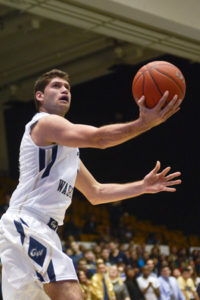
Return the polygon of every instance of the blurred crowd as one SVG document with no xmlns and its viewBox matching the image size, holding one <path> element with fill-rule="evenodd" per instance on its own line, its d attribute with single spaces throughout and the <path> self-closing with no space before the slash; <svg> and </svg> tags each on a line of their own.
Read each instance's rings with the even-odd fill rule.
<svg viewBox="0 0 200 300">
<path fill-rule="evenodd" d="M 136 217 L 123 210 L 120 203 L 98 207 L 87 204 L 87 202 L 80 198 L 76 198 L 67 213 L 63 227 L 58 229 L 58 233 L 61 239 L 64 252 L 72 259 L 78 276 L 85 300 L 200 300 L 200 246 L 200 239 L 197 235 L 186 237 L 182 231 L 168 230 L 165 225 L 158 226 L 152 225 L 151 221 L 138 221 Z M 12 193 L 0 188 L 1 195 L 0 208 L 0 216 L 5 213 L 9 205 L 9 201 Z M 162 244 L 166 245 L 163 252 Z M 0 300 L 2 299 L 0 288 Z"/>
<path fill-rule="evenodd" d="M 124 244 L 116 240 L 108 241 L 100 241 L 97 243 L 92 243 L 89 247 L 83 243 L 76 242 L 72 236 L 65 242 L 63 250 L 72 259 L 78 275 L 85 300 L 160 300 L 199 300 L 200 294 L 200 250 L 194 250 L 190 253 L 186 247 L 179 248 L 172 246 L 168 255 L 161 253 L 158 245 L 154 245 L 150 252 L 146 251 L 146 245 L 135 245 L 134 241 Z"/>
</svg>

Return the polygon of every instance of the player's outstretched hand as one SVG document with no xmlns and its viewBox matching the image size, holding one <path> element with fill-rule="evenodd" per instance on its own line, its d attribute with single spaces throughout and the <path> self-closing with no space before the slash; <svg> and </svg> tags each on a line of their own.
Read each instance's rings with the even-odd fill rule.
<svg viewBox="0 0 200 300">
<path fill-rule="evenodd" d="M 156 193 L 164 191 L 171 192 L 175 192 L 177 188 L 171 187 L 173 186 L 181 183 L 181 179 L 176 179 L 182 174 L 179 172 L 169 173 L 172 167 L 168 167 L 163 170 L 159 173 L 161 165 L 159 161 L 157 161 L 155 168 L 149 173 L 145 176 L 143 180 L 145 193 Z"/>
<path fill-rule="evenodd" d="M 143 124 L 144 124 L 149 128 L 151 128 L 160 124 L 164 122 L 170 117 L 176 113 L 180 108 L 180 105 L 182 101 L 180 99 L 179 100 L 177 95 L 175 95 L 171 101 L 166 105 L 168 96 L 169 96 L 169 92 L 165 90 L 165 92 L 158 103 L 157 103 L 155 107 L 151 108 L 147 108 L 145 104 L 145 97 L 143 96 L 138 100 L 139 112 L 139 117 Z"/>
</svg>

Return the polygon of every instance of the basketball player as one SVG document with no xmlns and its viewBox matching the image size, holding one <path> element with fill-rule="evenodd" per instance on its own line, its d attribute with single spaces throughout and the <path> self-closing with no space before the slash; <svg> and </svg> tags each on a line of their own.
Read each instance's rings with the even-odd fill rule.
<svg viewBox="0 0 200 300">
<path fill-rule="evenodd" d="M 62 225 L 66 209 L 70 206 L 74 185 L 94 205 L 132 198 L 147 193 L 157 193 L 163 191 L 172 192 L 176 190 L 173 185 L 180 184 L 181 180 L 177 178 L 181 172 L 169 174 L 170 166 L 160 172 L 160 162 L 158 161 L 154 169 L 140 181 L 123 184 L 104 184 L 97 182 L 80 160 L 78 148 L 98 148 L 103 149 L 117 145 L 129 140 L 163 122 L 179 110 L 180 101 L 175 96 L 169 104 L 163 108 L 168 96 L 166 91 L 155 108 L 147 109 L 144 104 L 144 96 L 138 102 L 140 114 L 137 120 L 123 124 L 108 125 L 98 128 L 92 126 L 73 124 L 64 118 L 70 106 L 71 96 L 69 80 L 67 74 L 59 70 L 53 70 L 44 74 L 35 83 L 35 101 L 39 112 L 33 118 L 26 126 L 20 149 L 20 176 L 19 183 L 11 198 L 10 205 L 7 211 L 2 217 L 0 225 L 0 255 L 3 267 L 3 300 L 43 300 L 47 299 L 58 300 L 79 300 L 83 299 L 71 259 L 62 252 L 61 244 L 56 231 L 58 225 Z"/>
</svg>

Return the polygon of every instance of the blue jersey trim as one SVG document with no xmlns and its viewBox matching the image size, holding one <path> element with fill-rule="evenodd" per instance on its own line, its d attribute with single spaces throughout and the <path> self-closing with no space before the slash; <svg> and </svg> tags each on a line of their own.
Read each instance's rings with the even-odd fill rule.
<svg viewBox="0 0 200 300">
<path fill-rule="evenodd" d="M 16 226 L 17 231 L 20 235 L 22 245 L 23 245 L 25 237 L 25 235 L 23 227 L 21 223 L 15 220 L 14 219 L 15 228 Z"/>
<path fill-rule="evenodd" d="M 49 278 L 51 282 L 52 282 L 56 281 L 56 277 L 53 264 L 52 261 L 53 260 L 51 260 L 48 267 L 47 272 Z"/>
<path fill-rule="evenodd" d="M 57 145 L 53 147 L 52 150 L 52 157 L 50 162 L 47 166 L 42 176 L 42 178 L 44 178 L 48 176 L 49 176 L 50 171 L 55 161 L 57 156 L 58 147 Z"/>
</svg>

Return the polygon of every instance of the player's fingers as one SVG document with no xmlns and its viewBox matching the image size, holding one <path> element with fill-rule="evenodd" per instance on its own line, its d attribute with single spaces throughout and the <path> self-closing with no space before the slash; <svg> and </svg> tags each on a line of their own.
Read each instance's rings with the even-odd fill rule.
<svg viewBox="0 0 200 300">
<path fill-rule="evenodd" d="M 176 172 L 171 174 L 167 176 L 166 177 L 167 182 L 168 181 L 180 176 L 181 174 L 181 172 Z"/>
<path fill-rule="evenodd" d="M 143 95 L 139 100 L 138 98 L 137 103 L 139 107 L 145 107 L 145 96 Z"/>
<path fill-rule="evenodd" d="M 175 192 L 176 190 L 176 188 L 172 188 L 166 187 L 162 190 L 168 192 Z"/>
<path fill-rule="evenodd" d="M 181 179 L 176 179 L 178 180 L 173 180 L 169 181 L 164 185 L 168 186 L 171 186 L 181 184 L 182 180 L 181 182 Z"/>
<path fill-rule="evenodd" d="M 159 110 L 157 111 L 161 110 L 161 109 L 166 103 L 167 99 L 169 95 L 169 91 L 165 91 L 163 95 L 156 105 L 155 108 L 155 110 Z"/>
<path fill-rule="evenodd" d="M 179 98 L 178 100 L 178 95 L 174 95 L 174 96 L 170 102 L 162 109 L 162 116 L 165 116 L 165 114 L 169 114 L 169 115 L 174 113 L 174 112 L 180 105 L 182 101 Z"/>
<path fill-rule="evenodd" d="M 182 99 L 179 99 L 178 96 L 177 97 L 174 101 L 173 109 L 175 110 L 175 109 L 179 108 L 182 102 Z"/>
<path fill-rule="evenodd" d="M 157 161 L 155 166 L 153 170 L 152 171 L 153 173 L 157 173 L 160 169 L 161 165 L 160 161 Z"/>
<path fill-rule="evenodd" d="M 165 177 L 167 174 L 171 169 L 171 167 L 166 167 L 161 173 L 160 171 L 159 177 Z"/>
</svg>

